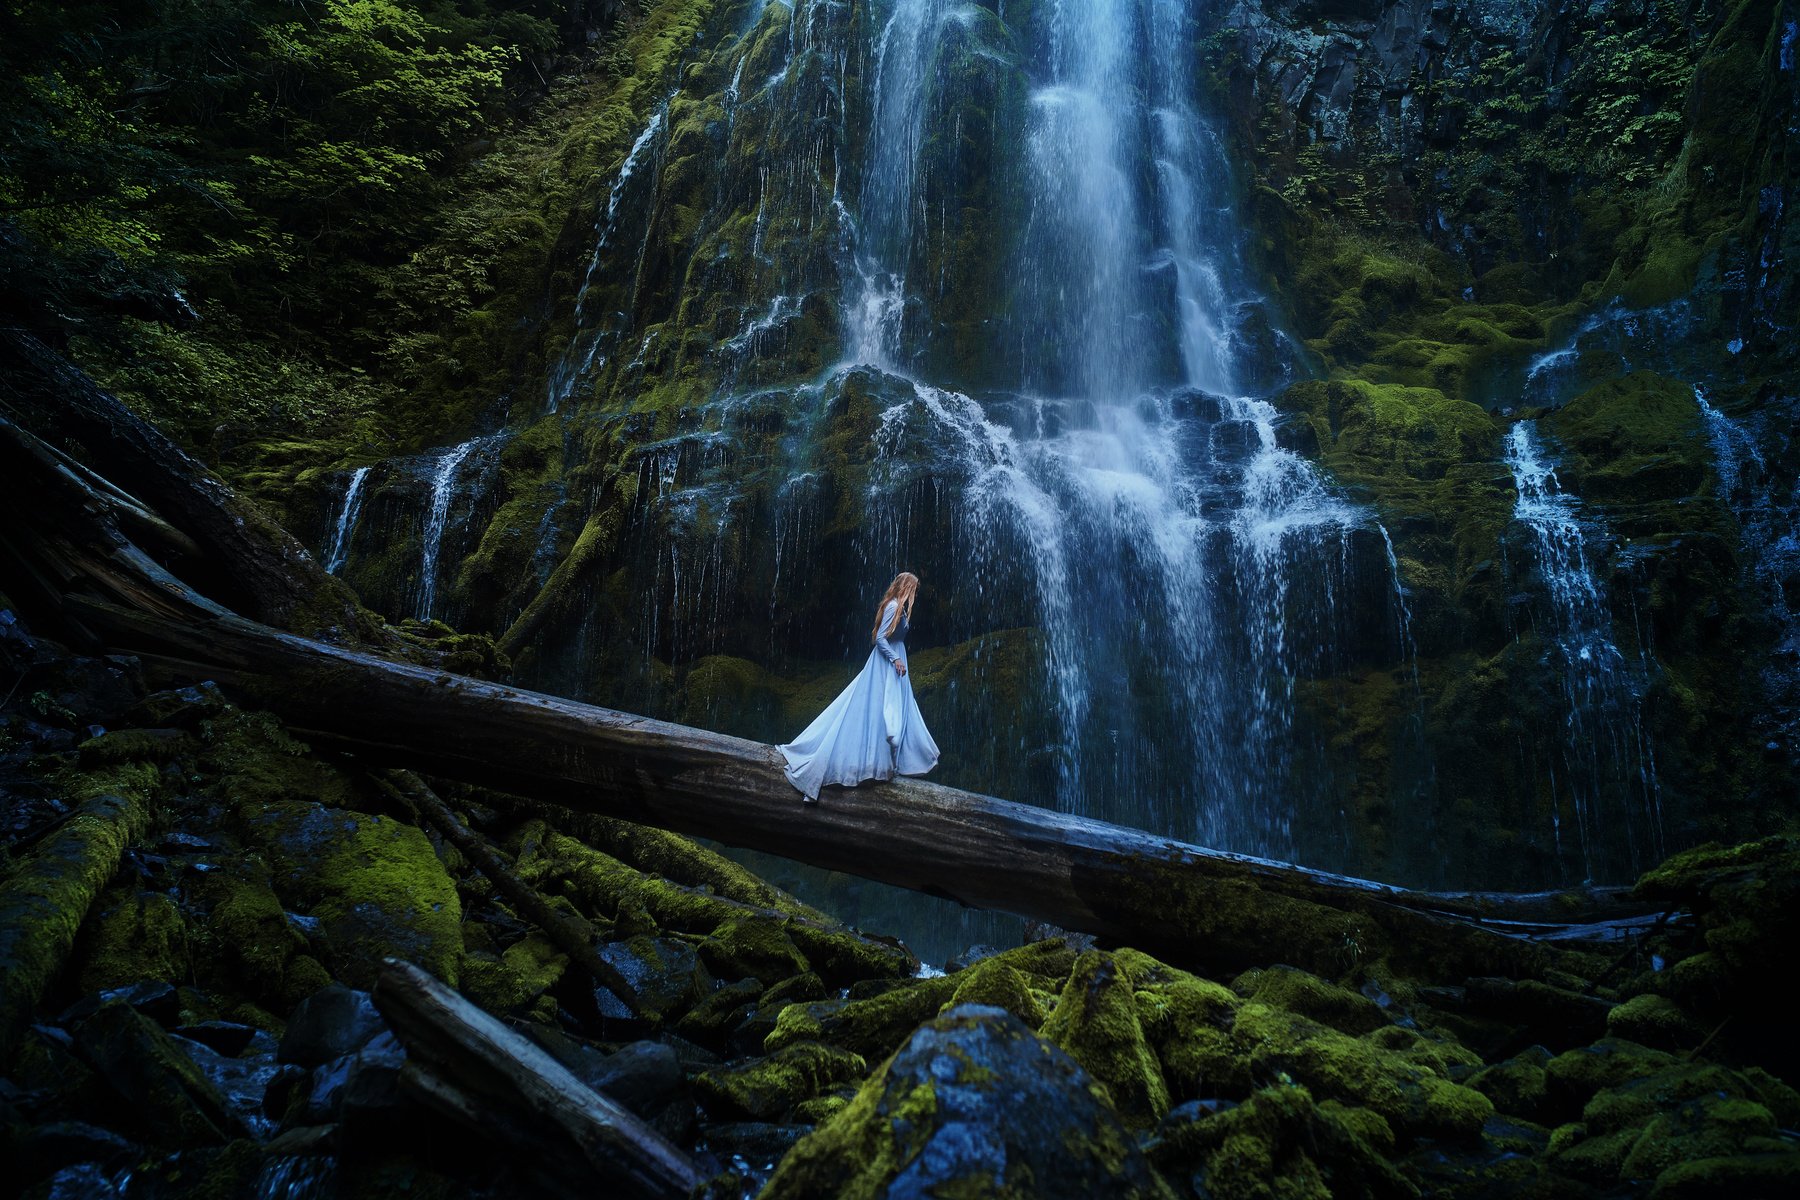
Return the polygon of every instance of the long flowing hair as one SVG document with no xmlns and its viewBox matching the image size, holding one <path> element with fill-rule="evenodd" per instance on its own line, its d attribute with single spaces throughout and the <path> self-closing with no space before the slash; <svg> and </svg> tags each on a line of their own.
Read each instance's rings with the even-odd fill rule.
<svg viewBox="0 0 1800 1200">
<path fill-rule="evenodd" d="M 909 572 L 901 572 L 893 579 L 876 607 L 871 637 L 871 642 L 893 630 L 903 618 L 910 618 L 919 582 L 918 578 Z M 882 627 L 882 615 L 888 603 L 894 600 L 899 602 L 894 618 L 884 631 Z"/>
</svg>

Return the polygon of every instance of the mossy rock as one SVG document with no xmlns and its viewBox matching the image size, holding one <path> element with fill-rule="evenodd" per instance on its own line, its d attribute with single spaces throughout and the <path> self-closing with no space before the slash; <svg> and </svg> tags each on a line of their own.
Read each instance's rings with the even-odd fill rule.
<svg viewBox="0 0 1800 1200">
<path fill-rule="evenodd" d="M 202 759 L 203 766 L 218 777 L 212 789 L 232 806 L 251 814 L 261 805 L 278 802 L 311 801 L 334 807 L 353 805 L 357 796 L 348 778 L 314 754 L 307 746 L 288 735 L 272 715 L 232 709 L 212 723 Z"/>
<path fill-rule="evenodd" d="M 890 1054 L 920 1023 L 936 1016 L 942 1004 L 953 996 L 959 980 L 955 975 L 920 980 L 866 999 L 848 1001 L 836 1000 L 790 1005 L 782 1011 L 764 1046 L 770 1053 L 795 1042 L 809 1040 L 830 1042 L 876 1061 Z"/>
<path fill-rule="evenodd" d="M 181 984 L 190 978 L 187 926 L 183 911 L 174 899 L 161 893 L 116 889 L 102 895 L 88 916 L 75 950 L 77 988 L 86 995 L 145 980 Z"/>
<path fill-rule="evenodd" d="M 1655 499 L 1681 499 L 1699 492 L 1712 465 L 1711 451 L 1692 386 L 1642 369 L 1593 387 L 1550 415 L 1545 423 L 1569 452 L 1559 470 L 1573 490 L 1591 502 L 1639 504 Z"/>
<path fill-rule="evenodd" d="M 694 1079 L 694 1087 L 706 1109 L 717 1120 L 781 1121 L 801 1105 L 840 1085 L 859 1082 L 868 1074 L 867 1062 L 862 1056 L 817 1042 L 795 1042 L 767 1057 L 701 1072 Z"/>
<path fill-rule="evenodd" d="M 240 1121 L 216 1087 L 172 1037 L 146 1017 L 122 1003 L 106 1004 L 76 1030 L 76 1044 L 84 1058 L 113 1089 L 132 1123 L 143 1129 L 157 1145 L 190 1146 L 223 1143 L 246 1133 Z"/>
<path fill-rule="evenodd" d="M 1581 1111 L 1597 1093 L 1655 1074 L 1678 1062 L 1672 1055 L 1617 1038 L 1603 1038 L 1588 1046 L 1568 1051 L 1552 1059 L 1545 1067 L 1548 1098 L 1554 1112 L 1573 1116 Z"/>
<path fill-rule="evenodd" d="M 1672 1166 L 1659 1176 L 1649 1194 L 1650 1200 L 1747 1200 L 1751 1197 L 1781 1197 L 1800 1193 L 1800 1152 L 1785 1149 L 1773 1152 L 1702 1158 Z"/>
<path fill-rule="evenodd" d="M 999 1009 L 962 1005 L 918 1028 L 839 1113 L 789 1151 L 760 1195 L 766 1200 L 862 1200 L 906 1196 L 985 1196 L 1069 1200 L 1109 1197 L 1172 1199 L 1173 1193 L 1147 1162 L 1109 1103 L 1106 1091 L 1061 1050 L 1033 1035 L 1017 1018 Z"/>
<path fill-rule="evenodd" d="M 568 965 L 568 956 L 541 933 L 534 931 L 497 956 L 465 954 L 459 972 L 460 988 L 468 998 L 499 1016 L 531 1012 L 554 1019 L 555 1001 L 544 996 L 561 979 Z M 537 1012 L 540 1001 L 545 1001 L 549 1012 Z"/>
<path fill-rule="evenodd" d="M 1670 998 L 1653 993 L 1645 993 L 1613 1008 L 1607 1015 L 1608 1034 L 1648 1046 L 1671 1050 L 1692 1049 L 1704 1040 L 1705 1032 L 1692 1017 Z"/>
<path fill-rule="evenodd" d="M 1285 1083 L 1255 1091 L 1242 1104 L 1195 1120 L 1178 1111 L 1160 1128 L 1150 1150 L 1153 1160 L 1168 1173 L 1188 1175 L 1196 1194 L 1226 1200 L 1336 1200 L 1343 1197 L 1412 1199 L 1419 1191 L 1386 1159 L 1395 1144 L 1392 1131 L 1377 1113 L 1328 1101 L 1316 1104 L 1306 1087 Z"/>
<path fill-rule="evenodd" d="M 355 987 L 371 987 L 382 959 L 391 956 L 413 962 L 454 986 L 462 953 L 461 906 L 456 887 L 425 835 L 416 827 L 383 816 L 301 802 L 268 803 L 244 814 L 245 826 L 271 862 L 273 878 L 290 903 L 318 918 L 334 975 Z"/>
<path fill-rule="evenodd" d="M 209 951 L 204 957 L 204 981 L 221 991 L 247 993 L 255 1002 L 284 1013 L 329 980 L 329 975 L 307 953 L 307 942 L 288 917 L 273 889 L 260 879 L 240 877 L 234 870 L 210 875 L 197 893 L 208 908 L 205 929 Z M 299 970 L 297 979 L 289 975 L 302 958 L 313 968 Z"/>
<path fill-rule="evenodd" d="M 1131 982 L 1112 955 L 1098 950 L 1084 952 L 1076 963 L 1050 1017 L 1043 1023 L 1042 1036 L 1062 1048 L 1108 1089 L 1115 1108 L 1128 1123 L 1149 1127 L 1169 1110 L 1169 1091 L 1160 1064 L 1145 1038 Z"/>
<path fill-rule="evenodd" d="M 1271 1006 L 1285 1008 L 1346 1033 L 1363 1034 L 1391 1025 L 1390 1018 L 1377 1004 L 1360 994 L 1290 967 L 1277 965 L 1246 972 L 1233 981 L 1232 990 L 1241 996 Z"/>
<path fill-rule="evenodd" d="M 1489 1097 L 1499 1112 L 1536 1122 L 1546 1115 L 1547 1086 L 1545 1068 L 1554 1056 L 1542 1046 L 1533 1046 L 1510 1059 L 1490 1066 L 1472 1075 L 1467 1081 L 1469 1086 Z"/>
<path fill-rule="evenodd" d="M 760 916 L 746 916 L 721 923 L 698 946 L 699 960 L 717 977 L 730 980 L 750 978 L 770 984 L 811 972 L 811 964 L 795 945 L 780 919 Z"/>
<path fill-rule="evenodd" d="M 944 1010 L 964 1003 L 999 1008 L 1010 1013 L 1036 1031 L 1045 1021 L 1045 1009 L 1032 990 L 1025 975 L 1009 962 L 991 958 L 977 963 L 957 975 L 960 981 Z"/>
<path fill-rule="evenodd" d="M 1772 1151 L 1790 1148 L 1777 1138 L 1777 1123 L 1766 1107 L 1741 1097 L 1710 1094 L 1688 1099 L 1670 1111 L 1657 1114 L 1642 1130 L 1621 1167 L 1622 1180 L 1649 1180 L 1684 1162 L 1696 1159 L 1733 1156 L 1745 1152 Z"/>
<path fill-rule="evenodd" d="M 1284 1011 L 1248 1001 L 1238 1011 L 1232 1037 L 1250 1058 L 1252 1070 L 1266 1078 L 1283 1071 L 1322 1097 L 1368 1108 L 1384 1117 L 1398 1134 L 1474 1139 L 1495 1109 L 1484 1094 L 1453 1082 L 1391 1050 L 1387 1050 Z"/>
</svg>

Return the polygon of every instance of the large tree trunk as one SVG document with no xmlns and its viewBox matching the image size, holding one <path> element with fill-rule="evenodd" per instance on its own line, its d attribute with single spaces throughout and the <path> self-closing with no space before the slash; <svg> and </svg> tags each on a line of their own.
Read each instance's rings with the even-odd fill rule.
<svg viewBox="0 0 1800 1200">
<path fill-rule="evenodd" d="M 364 635 L 354 594 L 324 569 L 291 534 L 225 484 L 161 432 L 144 422 L 64 357 L 21 328 L 0 328 L 0 391 L 21 422 L 53 446 L 79 445 L 90 464 L 190 538 L 191 549 L 180 565 L 190 581 L 233 608 L 277 627 L 313 633 L 338 627 L 348 636 Z"/>
<path fill-rule="evenodd" d="M 14 550 L 65 592 L 65 608 L 106 642 L 174 676 L 214 678 L 246 693 L 308 735 L 374 760 L 563 803 L 572 808 L 696 835 L 1128 943 L 1181 962 L 1222 968 L 1280 960 L 1328 974 L 1383 956 L 1440 976 L 1538 976 L 1559 957 L 1549 942 L 1571 936 L 1602 936 L 1650 923 L 1616 892 L 1546 895 L 1422 893 L 1203 848 L 1125 828 L 909 779 L 826 790 L 817 805 L 805 804 L 785 779 L 780 751 L 766 745 L 411 665 L 290 634 L 230 613 L 172 578 L 120 534 L 110 513 L 88 514 L 85 536 L 67 521 L 41 521 Z"/>
</svg>

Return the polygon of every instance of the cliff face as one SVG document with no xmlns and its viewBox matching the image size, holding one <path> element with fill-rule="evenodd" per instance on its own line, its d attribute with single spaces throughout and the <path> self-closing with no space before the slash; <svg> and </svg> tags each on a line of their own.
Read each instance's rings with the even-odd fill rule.
<svg viewBox="0 0 1800 1200">
<path fill-rule="evenodd" d="M 1776 3 L 1349 3 L 1194 6 L 1166 25 L 1054 4 L 787 5 L 696 1 L 653 6 L 608 49 L 607 65 L 496 160 L 482 204 L 509 216 L 484 278 L 418 342 L 423 378 L 387 434 L 412 456 L 325 444 L 251 475 L 389 617 L 426 616 L 501 635 L 527 683 L 773 740 L 792 735 L 834 692 L 861 643 L 865 594 L 902 566 L 927 580 L 916 680 L 954 783 L 1058 802 L 1241 847 L 1417 881 L 1524 886 L 1628 876 L 1665 849 L 1760 827 L 1791 804 L 1797 653 L 1789 529 L 1795 511 L 1787 167 L 1796 98 L 1793 12 Z M 1117 42 L 1133 65 L 1081 73 Z M 1140 270 L 1101 271 L 1109 238 Z"/>
</svg>

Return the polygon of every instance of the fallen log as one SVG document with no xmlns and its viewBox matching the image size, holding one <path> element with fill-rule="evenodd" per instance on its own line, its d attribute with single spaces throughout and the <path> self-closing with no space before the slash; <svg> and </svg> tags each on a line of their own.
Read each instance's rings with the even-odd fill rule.
<svg viewBox="0 0 1800 1200">
<path fill-rule="evenodd" d="M 780 752 L 771 746 L 438 671 L 290 634 L 238 616 L 197 594 L 132 546 L 101 513 L 88 533 L 46 521 L 13 551 L 31 563 L 51 562 L 66 611 L 113 646 L 176 678 L 213 678 L 245 692 L 307 735 L 381 763 L 554 801 L 579 810 L 721 841 L 1126 943 L 1179 962 L 1225 969 L 1283 961 L 1331 976 L 1383 956 L 1437 976 L 1539 977 L 1562 955 L 1546 941 L 1576 926 L 1613 938 L 1649 925 L 1656 914 L 1623 901 L 1622 890 L 1533 895 L 1425 893 L 1181 843 L 1173 839 L 910 779 L 827 790 L 817 805 L 804 804 L 784 777 Z"/>
<path fill-rule="evenodd" d="M 451 1115 L 479 1124 L 484 1113 L 496 1109 L 511 1118 L 486 1127 L 505 1129 L 529 1147 L 541 1143 L 552 1157 L 571 1144 L 590 1168 L 631 1195 L 653 1198 L 689 1196 L 701 1177 L 694 1163 L 638 1117 L 584 1084 L 542 1050 L 416 966 L 391 959 L 384 964 L 373 994 L 375 1003 L 410 1054 L 427 1064 L 405 1082 L 414 1092 Z"/>
<path fill-rule="evenodd" d="M 1183 961 L 1233 966 L 1280 960 L 1335 976 L 1362 960 L 1392 955 L 1450 975 L 1537 975 L 1555 953 L 1540 943 L 1572 922 L 1545 920 L 1552 896 L 1435 895 L 1199 847 L 1137 831 L 909 779 L 826 791 L 817 805 L 805 805 L 785 779 L 779 752 L 771 746 L 399 663 L 287 634 L 227 614 L 177 621 L 92 598 L 71 597 L 76 614 L 115 645 L 176 676 L 213 678 L 246 692 L 308 736 L 377 761 L 405 763 L 437 776 L 553 799 L 570 807 L 719 840 L 982 907 L 1003 910 L 1096 934 Z M 1618 918 L 1602 895 L 1585 904 Z"/>
<path fill-rule="evenodd" d="M 142 835 L 147 822 L 147 805 L 138 797 L 104 794 L 88 799 L 0 884 L 0 1067 L 9 1062 L 21 1035 L 72 948 L 78 930 L 94 900 L 114 874 L 126 847 Z"/>
</svg>

